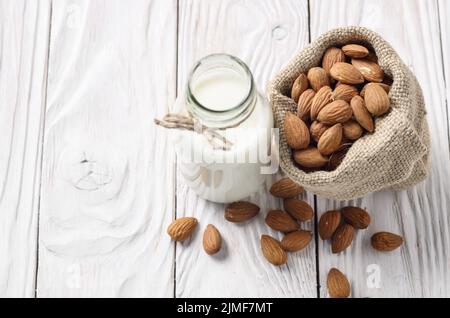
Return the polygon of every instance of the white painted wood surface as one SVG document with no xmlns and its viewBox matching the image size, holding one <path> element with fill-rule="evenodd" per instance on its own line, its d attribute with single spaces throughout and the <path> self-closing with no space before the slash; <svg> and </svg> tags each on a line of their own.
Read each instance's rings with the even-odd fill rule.
<svg viewBox="0 0 450 318">
<path fill-rule="evenodd" d="M 438 5 L 440 28 L 440 37 L 442 48 L 441 52 L 444 66 L 444 75 L 446 98 L 446 104 L 447 110 L 449 109 L 450 91 L 450 39 L 448 35 L 450 31 L 450 22 L 448 18 L 450 15 L 450 2 L 443 0 L 438 0 Z M 448 129 L 447 136 L 450 141 L 450 115 L 447 111 Z"/>
<path fill-rule="evenodd" d="M 357 297 L 450 297 L 450 236 L 449 232 L 450 216 L 450 188 L 449 142 L 447 136 L 448 125 L 439 28 L 438 9 L 435 1 L 328 1 L 311 1 L 311 30 L 313 38 L 333 27 L 349 25 L 359 25 L 368 27 L 379 33 L 392 44 L 404 60 L 413 70 L 422 86 L 427 107 L 432 141 L 432 168 L 429 178 L 421 184 L 407 191 L 397 192 L 382 191 L 348 203 L 365 208 L 370 211 L 373 221 L 368 230 L 358 232 L 356 240 L 349 250 L 336 256 L 331 254 L 329 242 L 321 242 L 319 248 L 319 257 L 321 296 L 326 296 L 326 275 L 331 267 L 336 266 L 349 276 L 352 284 L 352 296 Z M 373 233 L 384 230 L 398 233 L 405 237 L 405 245 L 399 250 L 385 254 L 373 251 L 370 247 L 370 238 Z M 324 199 L 318 199 L 318 211 L 322 212 L 347 204 Z M 379 269 L 380 288 L 374 283 Z"/>
<path fill-rule="evenodd" d="M 166 132 L 155 128 L 152 118 L 164 115 L 175 97 L 176 61 L 176 1 L 158 1 L 142 0 L 129 2 L 120 0 L 84 1 L 53 1 L 48 95 L 45 130 L 42 188 L 41 194 L 38 287 L 38 297 L 147 296 L 171 296 L 173 292 L 173 251 L 164 229 L 173 217 L 174 169 L 171 159 L 172 151 L 167 143 Z"/>
<path fill-rule="evenodd" d="M 48 42 L 48 33 L 50 22 L 50 1 L 33 1 L 20 0 L 16 1 L 0 1 L 0 297 L 33 297 L 36 273 L 37 238 L 38 218 L 39 188 L 41 169 L 41 148 L 45 101 Z"/>
<path fill-rule="evenodd" d="M 170 297 L 315 297 L 320 283 L 319 297 L 326 297 L 326 273 L 335 265 L 348 275 L 352 282 L 352 297 L 450 297 L 450 178 L 448 100 L 450 96 L 450 25 L 447 21 L 450 6 L 447 0 L 360 1 L 344 0 L 262 0 L 196 0 L 66 0 L 50 1 L 0 0 L 0 274 L 0 296 L 34 297 L 37 281 L 37 297 L 151 296 Z M 264 224 L 265 212 L 281 204 L 263 189 L 249 199 L 262 207 L 261 215 L 245 226 L 230 224 L 223 219 L 223 206 L 198 199 L 176 174 L 173 152 L 165 131 L 153 126 L 153 118 L 164 115 L 186 81 L 188 71 L 195 61 L 209 53 L 224 52 L 236 55 L 249 64 L 260 90 L 264 91 L 268 80 L 311 39 L 331 28 L 344 25 L 363 25 L 377 31 L 390 42 L 416 74 L 424 92 L 432 137 L 432 171 L 427 181 L 409 191 L 376 193 L 350 203 L 369 209 L 374 221 L 368 230 L 359 232 L 351 248 L 338 256 L 330 254 L 330 245 L 321 241 L 290 257 L 288 265 L 279 268 L 268 265 L 260 254 L 259 237 L 263 232 L 278 236 Z M 164 231 L 175 215 L 197 216 L 200 225 L 192 240 L 182 244 L 172 244 Z M 371 234 L 382 229 L 404 234 L 406 242 L 402 249 L 389 254 L 376 253 L 368 247 Z M 208 257 L 201 248 L 202 232 L 208 223 L 214 223 L 224 235 L 225 247 L 219 255 Z M 347 203 L 317 198 L 318 213 Z M 370 285 L 380 269 L 380 289 Z M 304 197 L 313 205 L 315 197 L 309 194 Z M 314 229 L 312 221 L 303 228 Z"/>
</svg>

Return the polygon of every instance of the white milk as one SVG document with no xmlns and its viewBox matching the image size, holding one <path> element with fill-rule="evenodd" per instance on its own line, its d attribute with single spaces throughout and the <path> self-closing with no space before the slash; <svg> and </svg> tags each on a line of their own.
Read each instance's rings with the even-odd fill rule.
<svg viewBox="0 0 450 318">
<path fill-rule="evenodd" d="M 243 76 L 228 68 L 219 68 L 210 70 L 200 76 L 195 82 L 193 88 L 193 94 L 200 103 L 209 109 L 216 111 L 226 111 L 242 102 L 247 95 L 250 89 L 249 84 Z"/>
<path fill-rule="evenodd" d="M 261 173 L 261 168 L 268 164 L 267 157 L 270 150 L 270 135 L 273 124 L 273 116 L 269 105 L 254 87 L 252 78 L 250 73 L 243 72 L 242 65 L 224 67 L 220 67 L 222 59 L 228 63 L 233 62 L 233 58 L 226 55 L 212 55 L 214 59 L 212 65 L 206 64 L 205 70 L 198 70 L 198 75 L 194 72 L 191 76 L 188 92 L 193 98 L 187 98 L 187 108 L 192 113 L 198 110 L 197 119 L 223 117 L 226 126 L 233 121 L 237 113 L 247 111 L 247 116 L 241 116 L 237 126 L 218 131 L 233 143 L 231 150 L 214 149 L 204 135 L 185 131 L 180 134 L 176 146 L 180 170 L 185 182 L 201 197 L 210 201 L 226 203 L 244 199 L 259 189 L 266 179 L 267 174 Z M 205 125 L 210 127 L 216 124 L 206 121 Z M 247 103 L 242 104 L 246 99 Z"/>
</svg>

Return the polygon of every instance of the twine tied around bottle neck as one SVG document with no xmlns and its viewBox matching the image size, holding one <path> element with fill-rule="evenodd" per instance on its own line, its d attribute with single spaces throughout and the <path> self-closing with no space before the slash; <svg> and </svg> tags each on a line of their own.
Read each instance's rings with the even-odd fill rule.
<svg viewBox="0 0 450 318">
<path fill-rule="evenodd" d="M 162 120 L 155 118 L 154 121 L 157 125 L 170 129 L 179 129 L 191 131 L 204 135 L 214 150 L 230 150 L 233 144 L 215 129 L 205 126 L 195 119 L 193 117 L 181 114 L 169 113 L 164 116 Z"/>
</svg>

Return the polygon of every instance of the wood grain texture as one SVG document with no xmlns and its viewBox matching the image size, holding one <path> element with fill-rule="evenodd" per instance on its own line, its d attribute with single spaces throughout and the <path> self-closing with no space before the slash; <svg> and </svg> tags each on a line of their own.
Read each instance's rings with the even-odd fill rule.
<svg viewBox="0 0 450 318">
<path fill-rule="evenodd" d="M 378 192 L 361 199 L 348 202 L 339 202 L 323 199 L 318 199 L 318 210 L 321 212 L 348 204 L 364 207 L 371 213 L 373 221 L 368 230 L 358 232 L 352 246 L 346 251 L 338 255 L 331 255 L 329 242 L 321 242 L 319 246 L 321 297 L 327 296 L 326 285 L 326 275 L 331 267 L 337 267 L 347 274 L 352 283 L 352 297 L 448 297 L 450 293 L 450 272 L 449 268 L 450 254 L 450 194 L 448 190 L 450 185 L 449 142 L 447 136 L 448 127 L 443 70 L 438 20 L 437 1 L 332 1 L 311 1 L 311 30 L 313 38 L 333 27 L 349 25 L 359 25 L 368 27 L 379 33 L 392 44 L 409 67 L 413 70 L 422 86 L 427 108 L 432 141 L 432 166 L 430 174 L 426 181 L 408 191 L 394 192 Z M 402 234 L 405 238 L 405 244 L 401 249 L 387 254 L 376 252 L 370 248 L 370 238 L 373 233 L 384 230 Z M 380 283 L 377 287 L 376 278 L 379 273 Z"/>
<path fill-rule="evenodd" d="M 176 281 L 176 297 L 316 297 L 315 247 L 313 241 L 306 250 L 289 255 L 288 265 L 277 267 L 270 265 L 262 255 L 259 241 L 260 235 L 268 233 L 280 238 L 280 234 L 270 230 L 264 222 L 266 211 L 280 206 L 280 201 L 269 195 L 266 188 L 248 199 L 261 206 L 261 214 L 247 224 L 237 225 L 225 221 L 223 214 L 225 205 L 210 203 L 199 198 L 185 186 L 179 175 L 177 186 L 177 216 L 196 216 L 200 222 L 199 228 L 191 240 L 177 246 Z M 207 54 L 223 52 L 235 55 L 244 60 L 252 70 L 259 90 L 264 92 L 269 79 L 298 51 L 308 42 L 308 17 L 306 1 L 214 1 L 180 1 L 179 16 L 179 87 L 185 85 L 188 73 L 194 62 Z M 220 254 L 211 257 L 202 250 L 202 234 L 208 223 L 214 224 L 222 234 L 224 241 L 224 246 Z M 310 222 L 303 227 L 312 229 Z M 311 195 L 308 201 L 313 202 Z"/>
<path fill-rule="evenodd" d="M 172 152 L 167 143 L 166 132 L 153 124 L 153 118 L 162 116 L 174 100 L 176 92 L 176 1 L 162 1 L 142 0 L 128 2 L 119 0 L 85 1 L 53 1 L 48 94 L 45 131 L 43 175 L 41 196 L 38 289 L 38 297 L 124 297 L 173 296 L 173 251 L 165 233 L 165 226 L 171 220 L 173 212 L 174 167 L 171 161 Z"/>
<path fill-rule="evenodd" d="M 37 248 L 38 205 L 41 161 L 43 119 L 45 101 L 48 41 L 50 22 L 50 1 L 20 1 L 0 1 L 0 297 L 34 297 Z"/>
<path fill-rule="evenodd" d="M 449 110 L 450 90 L 450 40 L 448 35 L 450 31 L 450 23 L 448 20 L 450 13 L 450 5 L 449 1 L 442 0 L 438 0 L 438 5 L 440 28 L 440 37 L 442 48 L 442 52 L 441 50 L 444 66 L 444 76 L 446 88 L 446 102 L 447 110 Z M 450 141 L 450 115 L 447 111 L 447 118 L 449 130 L 448 131 L 448 137 Z"/>
</svg>

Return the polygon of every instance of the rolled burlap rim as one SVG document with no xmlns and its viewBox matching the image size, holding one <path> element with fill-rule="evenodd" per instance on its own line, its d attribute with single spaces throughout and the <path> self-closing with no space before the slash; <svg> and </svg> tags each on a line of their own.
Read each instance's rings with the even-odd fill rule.
<svg viewBox="0 0 450 318">
<path fill-rule="evenodd" d="M 287 64 L 268 86 L 267 94 L 274 113 L 275 123 L 280 130 L 280 165 L 282 170 L 293 180 L 301 185 L 307 190 L 318 195 L 336 199 L 354 199 L 375 191 L 386 189 L 399 190 L 415 185 L 426 177 L 430 167 L 430 139 L 423 95 L 418 81 L 388 42 L 376 33 L 364 27 L 345 27 L 332 30 L 322 35 L 306 47 Z M 297 105 L 289 96 L 291 85 L 301 72 L 306 72 L 312 67 L 320 65 L 322 55 L 328 47 L 346 44 L 351 42 L 363 44 L 373 49 L 378 57 L 379 63 L 385 73 L 393 79 L 390 93 L 391 109 L 389 113 L 375 119 L 375 133 L 366 134 L 354 143 L 340 165 L 333 171 L 304 172 L 294 163 L 291 150 L 287 144 L 284 134 L 284 115 L 288 112 L 296 112 Z"/>
</svg>

